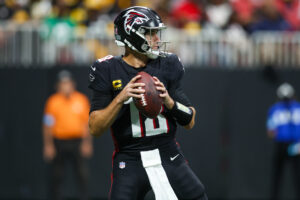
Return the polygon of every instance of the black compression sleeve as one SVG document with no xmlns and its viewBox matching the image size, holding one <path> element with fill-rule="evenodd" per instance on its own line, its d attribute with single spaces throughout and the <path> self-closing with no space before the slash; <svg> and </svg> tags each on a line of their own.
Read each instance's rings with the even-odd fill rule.
<svg viewBox="0 0 300 200">
<path fill-rule="evenodd" d="M 190 100 L 189 99 L 184 92 L 181 86 L 179 86 L 176 90 L 173 97 L 174 100 L 179 102 L 185 105 L 186 106 L 191 106 Z"/>
<path fill-rule="evenodd" d="M 191 105 L 190 101 L 184 92 L 181 86 L 180 82 L 172 85 L 171 85 L 169 89 L 168 88 L 169 95 L 175 100 L 173 101 L 177 101 L 187 106 L 191 106 Z"/>
</svg>

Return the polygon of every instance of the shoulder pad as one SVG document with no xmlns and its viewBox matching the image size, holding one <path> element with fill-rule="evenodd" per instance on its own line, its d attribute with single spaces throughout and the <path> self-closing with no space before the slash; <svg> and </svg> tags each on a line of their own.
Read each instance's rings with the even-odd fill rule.
<svg viewBox="0 0 300 200">
<path fill-rule="evenodd" d="M 106 64 L 111 64 L 109 63 L 113 62 L 114 58 L 113 60 L 114 56 L 110 55 L 107 56 L 106 56 L 102 58 L 97 59 L 90 68 L 91 73 L 92 72 L 96 72 L 97 69 L 104 70 L 99 68 L 105 68 L 110 66 Z"/>
<path fill-rule="evenodd" d="M 184 73 L 184 68 L 177 55 L 169 53 L 169 54 L 166 55 L 166 57 L 162 57 L 160 58 L 162 63 L 161 63 L 163 67 L 163 71 L 165 72 L 166 79 L 172 81 L 180 81 Z"/>
<path fill-rule="evenodd" d="M 115 62 L 114 56 L 110 55 L 105 57 L 104 57 L 95 61 L 93 65 L 90 68 L 89 78 L 90 82 L 89 87 L 96 90 L 100 91 L 104 91 L 108 93 L 110 89 L 111 84 L 110 81 L 110 66 L 113 65 L 114 60 Z"/>
<path fill-rule="evenodd" d="M 169 70 L 173 71 L 177 71 L 179 74 L 184 73 L 184 69 L 185 70 L 183 65 L 182 62 L 181 62 L 179 57 L 175 54 L 168 54 L 166 58 L 167 58 L 167 64 L 171 69 Z"/>
<path fill-rule="evenodd" d="M 166 57 L 168 64 L 173 67 L 176 66 L 177 69 L 181 71 L 184 70 L 184 67 L 180 59 L 176 54 L 170 53 L 166 56 Z"/>
</svg>

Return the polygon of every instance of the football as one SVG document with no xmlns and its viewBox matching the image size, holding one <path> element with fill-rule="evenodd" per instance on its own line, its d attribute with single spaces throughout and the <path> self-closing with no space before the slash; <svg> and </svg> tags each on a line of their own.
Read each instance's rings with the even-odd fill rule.
<svg viewBox="0 0 300 200">
<path fill-rule="evenodd" d="M 145 72 L 140 72 L 136 75 L 141 75 L 141 78 L 140 78 L 135 82 L 140 83 L 145 83 L 145 86 L 142 88 L 145 89 L 145 92 L 140 99 L 134 98 L 134 101 L 135 105 L 140 112 L 144 115 L 149 118 L 156 118 L 158 114 L 159 114 L 162 106 L 162 99 L 159 95 L 160 93 L 156 88 L 153 77 L 147 73 Z"/>
</svg>

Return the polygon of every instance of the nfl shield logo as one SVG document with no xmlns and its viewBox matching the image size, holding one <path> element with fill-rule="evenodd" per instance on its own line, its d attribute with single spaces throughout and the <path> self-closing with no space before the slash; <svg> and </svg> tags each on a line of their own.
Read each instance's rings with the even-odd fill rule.
<svg viewBox="0 0 300 200">
<path fill-rule="evenodd" d="M 119 168 L 122 169 L 124 169 L 126 165 L 125 162 L 121 161 L 119 164 Z"/>
</svg>

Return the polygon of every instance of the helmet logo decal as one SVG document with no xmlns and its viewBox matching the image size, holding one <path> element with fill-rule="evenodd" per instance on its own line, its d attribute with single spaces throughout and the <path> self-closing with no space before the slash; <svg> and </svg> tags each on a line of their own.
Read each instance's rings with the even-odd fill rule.
<svg viewBox="0 0 300 200">
<path fill-rule="evenodd" d="M 131 10 L 129 10 L 124 16 L 126 17 L 124 23 L 124 28 L 126 32 L 126 33 L 130 35 L 130 31 L 132 28 L 134 24 L 141 24 L 149 20 L 149 18 L 144 14 L 133 9 Z"/>
</svg>

